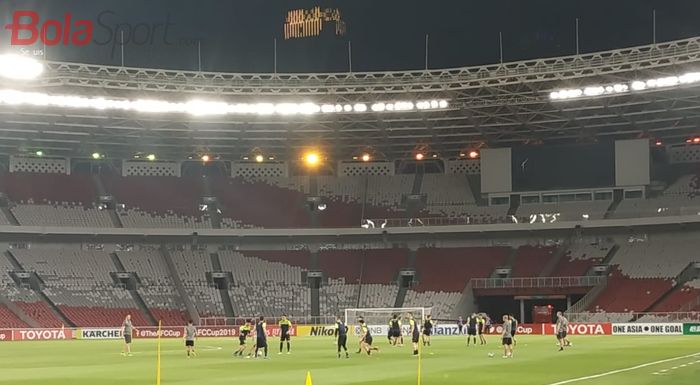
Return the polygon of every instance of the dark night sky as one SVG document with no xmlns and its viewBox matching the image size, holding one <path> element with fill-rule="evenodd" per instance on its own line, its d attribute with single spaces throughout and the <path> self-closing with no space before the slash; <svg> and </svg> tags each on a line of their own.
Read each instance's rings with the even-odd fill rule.
<svg viewBox="0 0 700 385">
<path fill-rule="evenodd" d="M 101 19 L 112 27 L 118 23 L 140 24 L 173 23 L 168 34 L 169 46 L 163 43 L 164 28 L 157 29 L 152 44 L 126 44 L 125 65 L 180 69 L 197 69 L 197 40 L 201 40 L 203 70 L 242 72 L 271 72 L 273 68 L 273 38 L 278 38 L 278 72 L 347 71 L 347 40 L 353 41 L 353 71 L 419 69 L 424 66 L 424 34 L 430 34 L 430 68 L 438 68 L 498 63 L 498 32 L 503 31 L 505 60 L 510 61 L 571 54 L 575 52 L 575 17 L 580 19 L 580 45 L 582 53 L 651 43 L 652 36 L 652 10 L 657 9 L 657 41 L 664 41 L 700 35 L 700 0 L 478 0 L 250 0 L 246 1 L 230 0 L 110 0 L 3 0 L 0 4 L 0 23 L 7 24 L 14 9 L 35 9 L 43 19 L 61 17 L 66 12 L 72 12 L 75 18 L 96 20 L 103 11 L 113 11 Z M 286 10 L 310 7 L 317 4 L 323 7 L 339 7 L 349 28 L 346 37 L 325 36 L 287 42 L 282 39 L 282 27 Z M 119 47 L 91 45 L 83 47 L 61 46 L 48 48 L 48 59 L 119 65 L 120 61 Z M 107 30 L 96 24 L 96 39 L 105 40 L 110 36 Z M 9 31 L 1 29 L 0 44 L 5 51 L 9 41 Z"/>
</svg>

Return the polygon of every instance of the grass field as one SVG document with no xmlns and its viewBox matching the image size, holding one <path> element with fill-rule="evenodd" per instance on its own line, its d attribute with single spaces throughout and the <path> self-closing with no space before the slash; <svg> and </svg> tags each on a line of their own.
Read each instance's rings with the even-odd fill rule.
<svg viewBox="0 0 700 385">
<path fill-rule="evenodd" d="M 590 385 L 659 384 L 700 385 L 700 337 L 618 337 L 604 336 L 572 338 L 573 347 L 564 352 L 557 352 L 553 337 L 533 336 L 519 336 L 515 359 L 502 359 L 496 337 L 490 337 L 489 345 L 466 348 L 463 338 L 455 337 L 434 338 L 432 347 L 424 350 L 422 360 L 422 385 L 454 385 L 467 383 L 523 385 L 548 385 L 560 382 Z M 293 355 L 277 355 L 276 349 L 272 348 L 270 361 L 233 358 L 231 354 L 235 339 L 200 339 L 198 343 L 199 357 L 186 359 L 181 340 L 162 340 L 162 384 L 189 384 L 194 385 L 239 384 L 272 385 L 303 384 L 307 370 L 311 371 L 314 385 L 376 384 L 399 385 L 416 383 L 417 358 L 411 356 L 411 347 L 396 348 L 387 346 L 384 340 L 378 338 L 382 352 L 372 357 L 351 353 L 351 359 L 336 359 L 334 341 L 324 337 L 306 337 L 293 340 Z M 156 340 L 135 340 L 133 358 L 119 355 L 121 345 L 119 341 L 76 341 L 53 342 L 16 342 L 0 343 L 0 384 L 13 385 L 138 385 L 155 383 Z M 642 367 L 637 366 L 669 359 L 675 359 Z M 580 379 L 597 374 L 606 374 L 595 378 Z M 496 353 L 494 358 L 487 357 L 489 352 Z M 610 374 L 621 369 L 631 369 Z"/>
</svg>

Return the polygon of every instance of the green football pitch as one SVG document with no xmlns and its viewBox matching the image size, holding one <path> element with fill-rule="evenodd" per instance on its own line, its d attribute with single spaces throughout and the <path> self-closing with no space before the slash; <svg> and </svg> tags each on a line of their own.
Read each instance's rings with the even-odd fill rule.
<svg viewBox="0 0 700 385">
<path fill-rule="evenodd" d="M 519 336 L 514 359 L 502 359 L 496 336 L 491 336 L 488 345 L 467 347 L 462 337 L 434 337 L 433 346 L 422 351 L 422 385 L 501 384 L 565 385 L 570 383 L 588 385 L 653 384 L 700 385 L 700 337 L 622 337 L 616 336 L 572 337 L 574 347 L 558 353 L 553 336 Z M 202 339 L 198 341 L 198 357 L 187 360 L 181 340 L 162 340 L 162 385 L 187 384 L 195 385 L 240 384 L 271 385 L 304 384 L 306 373 L 310 370 L 314 385 L 375 384 L 416 384 L 418 363 L 409 346 L 400 348 L 389 347 L 385 340 L 375 338 L 382 351 L 371 357 L 354 353 L 356 346 L 354 339 L 350 359 L 337 359 L 332 339 L 324 337 L 308 337 L 293 339 L 292 355 L 279 355 L 273 339 L 270 360 L 234 358 L 230 355 L 237 342 L 233 339 Z M 75 341 L 0 343 L 0 385 L 136 385 L 155 384 L 156 366 L 156 340 L 135 340 L 133 357 L 120 356 L 121 345 L 119 341 Z"/>
</svg>

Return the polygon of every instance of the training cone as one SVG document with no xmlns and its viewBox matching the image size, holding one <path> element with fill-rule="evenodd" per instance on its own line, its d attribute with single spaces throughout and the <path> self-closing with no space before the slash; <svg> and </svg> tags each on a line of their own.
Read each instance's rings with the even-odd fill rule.
<svg viewBox="0 0 700 385">
<path fill-rule="evenodd" d="M 310 371 L 308 371 L 306 377 L 305 385 L 312 385 L 312 380 L 311 376 Z"/>
</svg>

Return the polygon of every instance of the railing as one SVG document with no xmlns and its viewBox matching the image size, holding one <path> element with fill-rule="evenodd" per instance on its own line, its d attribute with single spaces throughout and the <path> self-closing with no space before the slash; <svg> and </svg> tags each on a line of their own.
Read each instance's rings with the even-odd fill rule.
<svg viewBox="0 0 700 385">
<path fill-rule="evenodd" d="M 690 312 L 650 312 L 646 313 L 640 312 L 614 313 L 610 312 L 568 313 L 566 315 L 570 322 L 591 322 L 589 323 L 600 322 L 625 323 L 634 321 L 639 323 L 676 322 L 696 322 L 700 321 L 700 311 L 694 311 Z"/>
<path fill-rule="evenodd" d="M 523 288 L 548 288 L 557 287 L 561 288 L 572 287 L 587 287 L 596 286 L 608 279 L 604 276 L 583 276 L 581 277 L 543 277 L 521 278 L 480 278 L 472 279 L 471 282 L 474 289 L 500 289 Z"/>
</svg>

